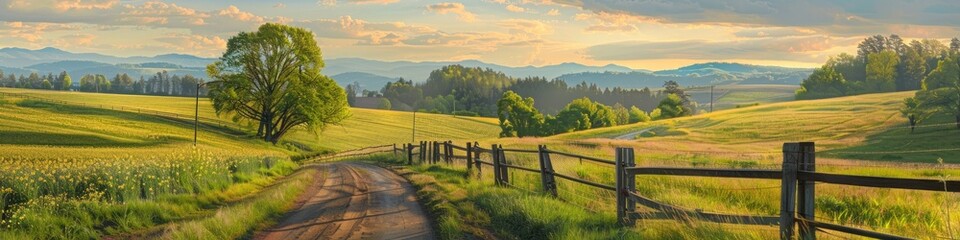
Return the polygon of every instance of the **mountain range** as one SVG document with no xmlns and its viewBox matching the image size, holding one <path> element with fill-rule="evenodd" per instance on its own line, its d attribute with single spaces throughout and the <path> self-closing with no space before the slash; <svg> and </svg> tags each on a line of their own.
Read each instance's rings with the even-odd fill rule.
<svg viewBox="0 0 960 240">
<path fill-rule="evenodd" d="M 355 58 L 326 59 L 323 73 L 330 76 L 342 85 L 357 82 L 364 89 L 374 90 L 380 88 L 387 82 L 402 78 L 420 82 L 425 81 L 431 72 L 444 66 L 458 64 L 463 66 L 487 68 L 516 77 L 536 76 L 551 79 L 561 79 L 571 84 L 585 82 L 604 87 L 622 87 L 627 88 L 658 87 L 668 80 L 676 81 L 684 85 L 701 85 L 731 83 L 786 84 L 797 84 L 810 73 L 812 69 L 791 68 L 718 62 L 701 63 L 670 70 L 652 71 L 611 64 L 603 66 L 590 66 L 571 62 L 552 65 L 514 67 L 482 62 L 477 60 L 412 62 L 408 61 L 383 61 Z M 0 70 L 7 74 L 52 73 L 66 71 L 72 75 L 99 74 L 110 75 L 125 73 L 135 78 L 148 77 L 160 71 L 166 71 L 172 74 L 206 77 L 205 66 L 218 59 L 182 54 L 166 54 L 149 57 L 145 56 L 120 57 L 94 53 L 74 53 L 50 47 L 42 49 L 0 48 Z"/>
</svg>

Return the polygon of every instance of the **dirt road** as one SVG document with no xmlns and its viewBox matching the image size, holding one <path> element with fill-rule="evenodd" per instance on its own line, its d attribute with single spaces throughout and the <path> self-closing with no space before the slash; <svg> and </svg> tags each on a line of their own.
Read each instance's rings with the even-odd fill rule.
<svg viewBox="0 0 960 240">
<path fill-rule="evenodd" d="M 425 212 L 417 202 L 415 196 L 415 189 L 401 177 L 386 169 L 362 163 L 331 163 L 317 166 L 323 170 L 317 180 L 300 199 L 299 206 L 294 211 L 287 213 L 277 225 L 267 230 L 255 234 L 255 239 L 413 239 L 434 239 L 434 233 Z"/>
<path fill-rule="evenodd" d="M 638 135 L 643 134 L 643 133 L 653 129 L 652 127 L 650 128 L 642 129 L 638 131 L 631 132 L 623 135 L 614 137 L 613 139 L 620 140 L 635 140 Z"/>
</svg>

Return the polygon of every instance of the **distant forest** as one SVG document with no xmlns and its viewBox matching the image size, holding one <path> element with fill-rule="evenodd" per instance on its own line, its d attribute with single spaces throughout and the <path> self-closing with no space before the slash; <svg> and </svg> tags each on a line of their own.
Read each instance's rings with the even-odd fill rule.
<svg viewBox="0 0 960 240">
<path fill-rule="evenodd" d="M 125 73 L 116 75 L 110 78 L 100 74 L 87 74 L 78 79 L 74 79 L 65 71 L 55 75 L 51 73 L 43 75 L 34 72 L 27 76 L 10 74 L 5 77 L 2 70 L 0 70 L 0 85 L 1 87 L 73 91 L 132 94 L 171 96 L 197 96 L 197 90 L 202 97 L 208 93 L 206 86 L 202 86 L 198 89 L 197 85 L 203 83 L 203 79 L 188 75 L 181 76 L 163 71 L 157 73 L 147 78 L 141 77 L 137 81 Z"/>
<path fill-rule="evenodd" d="M 574 100 L 585 97 L 605 105 L 621 105 L 627 108 L 634 106 L 648 112 L 655 108 L 667 95 L 650 89 L 601 88 L 596 85 L 583 83 L 571 86 L 559 79 L 550 80 L 540 77 L 515 78 L 491 69 L 464 67 L 460 65 L 451 65 L 432 71 L 425 83 L 417 83 L 402 79 L 388 83 L 379 91 L 366 91 L 360 92 L 359 87 L 352 84 L 346 87 L 348 97 L 359 95 L 367 97 L 379 97 L 386 98 L 393 109 L 408 110 L 414 109 L 431 112 L 467 115 L 497 116 L 497 102 L 506 92 L 511 91 L 522 96 L 535 99 L 534 106 L 541 112 L 548 114 L 557 114 Z"/>
</svg>

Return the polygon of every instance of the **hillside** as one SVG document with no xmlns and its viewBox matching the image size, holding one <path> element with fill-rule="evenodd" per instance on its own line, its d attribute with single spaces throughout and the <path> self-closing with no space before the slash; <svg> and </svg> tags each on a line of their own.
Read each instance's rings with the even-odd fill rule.
<svg viewBox="0 0 960 240">
<path fill-rule="evenodd" d="M 632 144 L 646 151 L 671 153 L 679 151 L 759 152 L 776 152 L 783 142 L 816 141 L 818 151 L 825 157 L 873 160 L 882 160 L 935 163 L 938 157 L 952 163 L 960 163 L 960 139 L 954 137 L 957 132 L 950 119 L 944 118 L 935 119 L 917 128 L 916 132 L 911 134 L 905 118 L 900 116 L 899 109 L 904 98 L 913 96 L 913 92 L 871 94 L 819 100 L 783 102 L 721 111 L 689 117 L 579 132 L 552 137 L 565 140 L 583 140 Z M 602 140 L 638 131 L 645 131 L 638 139 L 628 141 Z"/>
<path fill-rule="evenodd" d="M 310 151 L 329 150 L 335 151 L 376 145 L 411 142 L 413 135 L 412 126 L 414 122 L 413 113 L 404 112 L 353 108 L 351 117 L 340 125 L 332 126 L 317 134 L 301 130 L 290 133 L 285 141 Z M 195 98 L 89 93 L 0 88 L 0 93 L 16 93 L 79 104 L 82 103 L 88 106 L 151 110 L 174 113 L 191 117 L 194 113 Z M 468 140 L 495 138 L 500 132 L 495 118 L 455 117 L 448 115 L 417 113 L 416 118 L 417 129 L 415 141 L 428 140 Z M 200 99 L 200 117 L 217 118 L 213 108 L 207 99 Z M 69 121 L 69 126 L 86 122 L 100 122 L 92 115 L 90 119 L 84 119 Z M 189 130 L 189 138 L 192 142 L 192 125 L 188 123 L 180 123 L 185 125 L 177 127 Z M 70 114 L 61 113 L 47 109 L 52 114 L 59 114 L 64 118 L 70 118 Z M 172 139 L 180 141 L 188 137 L 178 135 Z M 127 139 L 127 140 L 142 143 L 147 140 Z M 15 121 L 7 124 L 9 128 L 14 128 Z M 222 121 L 229 122 L 229 118 L 223 117 Z M 90 128 L 100 128 L 105 127 L 98 125 Z M 256 130 L 245 127 L 248 132 Z M 110 134 L 99 132 L 100 135 Z M 144 138 L 148 136 L 138 136 Z"/>
</svg>

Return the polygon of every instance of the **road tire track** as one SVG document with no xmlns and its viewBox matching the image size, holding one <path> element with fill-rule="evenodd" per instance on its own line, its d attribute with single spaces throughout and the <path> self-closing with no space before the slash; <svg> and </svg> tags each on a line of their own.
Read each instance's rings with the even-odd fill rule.
<svg viewBox="0 0 960 240">
<path fill-rule="evenodd" d="M 415 190 L 405 179 L 386 169 L 364 163 L 342 163 L 317 164 L 323 174 L 304 194 L 295 209 L 289 212 L 273 227 L 255 234 L 254 239 L 274 240 L 279 239 L 435 239 L 427 214 L 416 201 Z"/>
</svg>

